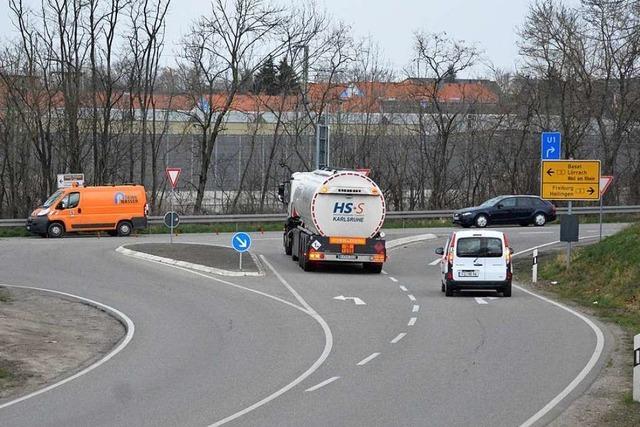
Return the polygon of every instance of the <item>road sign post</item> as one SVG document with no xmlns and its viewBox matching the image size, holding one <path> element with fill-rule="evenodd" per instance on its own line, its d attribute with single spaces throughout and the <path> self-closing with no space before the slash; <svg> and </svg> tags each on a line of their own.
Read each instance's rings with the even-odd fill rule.
<svg viewBox="0 0 640 427">
<path fill-rule="evenodd" d="M 600 160 L 546 160 L 542 159 L 541 164 L 541 198 L 549 200 L 563 200 L 568 201 L 568 220 L 561 225 L 561 237 L 563 230 L 563 225 L 567 230 L 572 223 L 572 201 L 595 201 L 601 199 L 600 186 Z M 572 238 L 567 240 L 567 265 L 570 266 L 571 260 Z"/>
<path fill-rule="evenodd" d="M 541 132 L 541 160 L 559 160 L 561 157 L 561 132 Z"/>
<path fill-rule="evenodd" d="M 633 348 L 634 350 L 633 354 L 634 358 L 633 369 L 633 400 L 640 403 L 640 334 L 634 336 L 634 344 Z"/>
<path fill-rule="evenodd" d="M 251 246 L 251 237 L 247 233 L 243 232 L 236 232 L 232 237 L 232 245 L 233 249 L 239 253 L 239 269 L 242 270 L 242 254 L 247 251 L 248 251 Z"/>
<path fill-rule="evenodd" d="M 176 188 L 181 171 L 181 168 L 172 168 L 166 167 L 166 173 L 167 177 L 172 187 L 170 195 L 170 211 L 177 216 L 173 210 L 173 203 L 175 188 Z M 173 222 L 171 222 L 170 231 L 170 243 L 173 243 L 173 237 L 174 227 Z"/>
<path fill-rule="evenodd" d="M 600 181 L 600 200 L 599 223 L 599 241 L 603 240 L 602 239 L 603 209 L 603 197 L 612 183 L 613 181 L 613 176 L 601 176 Z"/>
</svg>

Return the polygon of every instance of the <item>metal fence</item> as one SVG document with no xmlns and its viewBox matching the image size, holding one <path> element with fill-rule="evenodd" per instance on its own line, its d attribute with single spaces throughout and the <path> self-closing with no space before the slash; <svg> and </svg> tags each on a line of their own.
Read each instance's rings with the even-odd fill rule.
<svg viewBox="0 0 640 427">
<path fill-rule="evenodd" d="M 210 224 L 233 223 L 262 223 L 283 222 L 286 218 L 286 214 L 247 214 L 225 215 L 202 215 L 180 216 L 180 224 Z M 393 211 L 387 212 L 386 218 L 396 220 L 448 219 L 452 217 L 454 210 L 435 210 L 431 211 Z M 608 214 L 636 214 L 640 213 L 640 205 L 632 206 L 607 206 L 603 207 L 603 213 Z M 572 208 L 572 213 L 576 215 L 588 215 L 599 214 L 601 208 L 597 207 L 576 207 Z M 0 227 L 20 227 L 25 225 L 27 219 L 0 219 Z M 159 216 L 150 216 L 149 223 L 154 225 L 163 223 L 163 217 Z M 557 212 L 564 215 L 567 211 L 567 208 L 558 208 Z"/>
</svg>

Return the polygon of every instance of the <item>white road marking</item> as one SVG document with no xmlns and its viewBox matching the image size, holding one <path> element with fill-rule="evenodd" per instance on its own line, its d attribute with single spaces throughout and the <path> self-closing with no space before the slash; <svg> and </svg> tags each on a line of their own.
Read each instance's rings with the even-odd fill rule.
<svg viewBox="0 0 640 427">
<path fill-rule="evenodd" d="M 440 263 L 442 259 L 440 258 L 438 258 L 428 264 L 431 266 L 435 266 L 439 264 L 440 264 Z"/>
<path fill-rule="evenodd" d="M 406 325 L 411 326 L 412 326 L 416 324 L 417 318 L 415 317 L 411 317 L 409 320 L 408 324 Z"/>
<path fill-rule="evenodd" d="M 482 298 L 480 297 L 475 297 L 475 301 L 479 304 L 487 304 L 489 303 Z"/>
<path fill-rule="evenodd" d="M 412 312 L 417 312 L 419 311 L 420 307 L 419 305 L 413 305 Z"/>
<path fill-rule="evenodd" d="M 364 359 L 357 363 L 357 366 L 362 366 L 366 364 L 381 354 L 380 352 L 375 352 Z"/>
<path fill-rule="evenodd" d="M 321 355 L 308 369 L 294 380 L 280 389 L 270 395 L 248 407 L 210 425 L 209 427 L 216 427 L 238 418 L 277 398 L 297 385 L 318 369 L 328 357 L 331 351 L 333 344 L 333 337 L 330 328 L 326 322 L 293 288 L 267 260 L 262 254 L 260 257 L 262 261 L 274 274 L 279 280 L 294 296 L 306 310 L 306 312 L 320 324 L 325 334 L 325 346 Z"/>
<path fill-rule="evenodd" d="M 393 277 L 389 277 L 390 280 L 397 283 L 398 281 L 397 279 Z"/>
<path fill-rule="evenodd" d="M 407 335 L 404 331 L 403 333 L 398 334 L 394 339 L 390 341 L 391 344 L 395 344 L 401 340 L 401 339 Z"/>
<path fill-rule="evenodd" d="M 80 300 L 93 306 L 102 309 L 120 319 L 124 324 L 126 328 L 126 333 L 125 337 L 116 348 L 115 348 L 104 357 L 91 365 L 73 375 L 39 390 L 10 401 L 0 405 L 0 410 L 49 391 L 78 378 L 101 366 L 123 350 L 130 342 L 133 338 L 135 331 L 135 325 L 129 317 L 120 311 L 108 305 L 93 300 L 68 293 L 53 290 L 34 287 L 2 284 L 0 286 L 14 288 L 27 289 L 41 291 L 61 295 Z"/>
<path fill-rule="evenodd" d="M 340 295 L 335 297 L 332 299 L 344 301 L 349 300 L 354 300 L 352 301 L 356 304 L 354 305 L 366 305 L 366 303 L 361 299 L 357 297 L 345 297 L 344 295 Z"/>
<path fill-rule="evenodd" d="M 305 390 L 305 392 L 311 392 L 319 389 L 335 381 L 340 378 L 339 376 L 335 376 L 333 377 L 328 379 L 316 385 Z"/>
<path fill-rule="evenodd" d="M 522 232 L 515 232 L 518 234 L 527 235 L 531 235 L 536 234 L 534 235 L 545 234 L 555 234 L 558 232 L 554 231 L 524 231 Z"/>
<path fill-rule="evenodd" d="M 401 285 L 399 287 L 402 291 L 407 292 L 408 290 L 405 286 Z"/>
<path fill-rule="evenodd" d="M 325 320 L 310 306 L 306 302 L 273 267 L 266 259 L 265 257 L 261 255 L 262 262 L 267 266 L 303 306 L 300 306 L 275 296 L 253 289 L 232 283 L 228 281 L 192 270 L 175 265 L 170 265 L 151 260 L 145 260 L 164 266 L 177 269 L 209 279 L 229 286 L 269 298 L 294 308 L 308 315 L 318 322 L 322 328 L 325 335 L 325 345 L 322 353 L 318 359 L 304 372 L 288 384 L 259 401 L 229 416 L 210 425 L 209 427 L 218 427 L 242 416 L 272 401 L 293 388 L 312 374 L 321 366 L 328 357 L 331 351 L 333 344 L 333 338 L 331 330 Z"/>
<path fill-rule="evenodd" d="M 496 300 L 500 298 L 497 297 L 485 297 L 490 300 Z"/>
<path fill-rule="evenodd" d="M 385 275 L 389 274 L 384 270 L 381 270 L 381 273 Z"/>
<path fill-rule="evenodd" d="M 587 317 L 561 304 L 516 285 L 513 286 L 524 292 L 562 309 L 576 316 L 586 323 L 594 332 L 596 336 L 596 345 L 591 357 L 584 367 L 571 383 L 541 409 L 524 422 L 520 427 L 528 427 L 533 425 L 561 402 L 566 397 L 588 376 L 590 372 L 596 365 L 602 354 L 604 347 L 604 335 L 600 328 L 596 325 Z M 527 253 L 537 249 L 559 243 L 559 240 L 545 244 L 530 248 L 519 252 L 513 255 L 515 256 Z M 599 236 L 585 236 L 582 240 L 597 238 Z"/>
<path fill-rule="evenodd" d="M 408 294 L 408 298 L 412 301 L 416 301 L 416 299 L 412 294 Z"/>
</svg>

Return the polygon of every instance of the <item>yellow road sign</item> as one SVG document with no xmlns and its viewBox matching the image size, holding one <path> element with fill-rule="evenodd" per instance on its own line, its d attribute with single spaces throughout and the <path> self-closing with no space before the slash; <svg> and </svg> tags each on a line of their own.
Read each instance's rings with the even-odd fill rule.
<svg viewBox="0 0 640 427">
<path fill-rule="evenodd" d="M 599 200 L 600 196 L 600 190 L 599 186 L 600 178 L 600 160 L 555 160 L 553 161 L 542 161 L 541 168 L 541 197 L 545 199 L 556 200 Z"/>
</svg>

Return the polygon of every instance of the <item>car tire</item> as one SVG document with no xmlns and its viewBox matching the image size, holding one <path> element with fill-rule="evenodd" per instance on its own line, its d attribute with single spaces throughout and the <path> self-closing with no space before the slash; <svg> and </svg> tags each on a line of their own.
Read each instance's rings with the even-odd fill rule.
<svg viewBox="0 0 640 427">
<path fill-rule="evenodd" d="M 479 214 L 475 219 L 475 225 L 479 228 L 483 228 L 487 227 L 488 223 L 488 219 L 486 215 L 482 214 Z"/>
<path fill-rule="evenodd" d="M 375 274 L 380 274 L 382 271 L 383 264 L 379 263 L 364 263 L 363 266 L 364 271 L 368 273 Z"/>
<path fill-rule="evenodd" d="M 441 284 L 441 292 L 445 292 L 445 285 L 442 281 Z"/>
<path fill-rule="evenodd" d="M 119 222 L 116 228 L 117 235 L 121 237 L 126 237 L 130 235 L 131 235 L 133 228 L 131 222 L 127 221 L 122 221 L 120 222 Z"/>
<path fill-rule="evenodd" d="M 502 293 L 503 297 L 511 297 L 512 293 L 512 286 L 510 282 L 509 284 L 502 289 Z"/>
<path fill-rule="evenodd" d="M 534 225 L 537 226 L 543 226 L 545 225 L 547 220 L 546 216 L 542 213 L 537 213 L 534 217 Z"/>
<path fill-rule="evenodd" d="M 63 236 L 65 231 L 64 226 L 64 225 L 60 223 L 54 222 L 49 225 L 47 230 L 47 236 L 50 238 L 59 238 Z"/>
<path fill-rule="evenodd" d="M 452 297 L 453 295 L 453 288 L 452 290 L 451 286 L 445 284 L 445 296 L 448 297 Z"/>
</svg>

